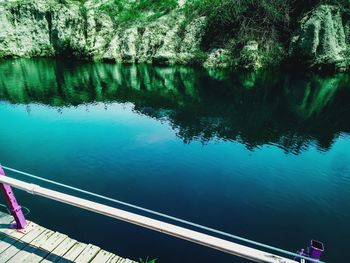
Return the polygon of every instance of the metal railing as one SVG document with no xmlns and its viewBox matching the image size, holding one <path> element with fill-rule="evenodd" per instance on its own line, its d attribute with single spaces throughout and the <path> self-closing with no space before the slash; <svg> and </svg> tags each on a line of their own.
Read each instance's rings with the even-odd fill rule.
<svg viewBox="0 0 350 263">
<path fill-rule="evenodd" d="M 10 186 L 27 192 L 31 194 L 40 196 L 87 210 L 146 228 L 195 243 L 237 256 L 248 259 L 255 262 L 284 263 L 298 263 L 299 261 L 288 259 L 275 254 L 270 253 L 219 238 L 213 236 L 165 222 L 112 207 L 67 194 L 41 187 L 38 185 L 25 182 L 6 176 L 0 165 L 0 182 L 4 191 L 6 187 L 8 193 L 4 192 L 5 196 L 10 194 L 7 199 L 12 213 L 15 218 L 18 228 L 25 228 L 25 220 L 22 212 L 14 196 Z M 300 259 L 305 260 L 306 258 L 310 262 L 323 262 L 301 255 Z"/>
</svg>

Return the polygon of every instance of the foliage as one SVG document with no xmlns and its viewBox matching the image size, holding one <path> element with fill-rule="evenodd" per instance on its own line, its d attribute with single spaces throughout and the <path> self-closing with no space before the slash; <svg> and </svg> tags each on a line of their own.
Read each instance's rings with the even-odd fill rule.
<svg viewBox="0 0 350 263">
<path fill-rule="evenodd" d="M 149 260 L 147 256 L 146 260 L 141 259 L 140 257 L 139 262 L 140 263 L 156 263 L 156 259 Z"/>
<path fill-rule="evenodd" d="M 83 4 L 88 1 L 86 0 L 58 0 L 59 3 L 64 4 L 68 4 L 69 2 L 73 2 Z"/>
<path fill-rule="evenodd" d="M 93 8 L 98 12 L 107 13 L 113 20 L 117 27 L 137 26 L 143 23 L 152 21 L 176 9 L 179 15 L 185 14 L 186 19 L 180 19 L 178 34 L 181 40 L 185 35 L 187 26 L 196 18 L 204 16 L 207 22 L 201 44 L 201 50 L 196 51 L 192 59 L 195 64 L 200 64 L 207 59 L 207 54 L 213 50 L 222 48 L 229 51 L 235 61 L 240 61 L 239 55 L 243 47 L 251 40 L 256 41 L 259 47 L 258 54 L 261 64 L 266 65 L 271 63 L 276 64 L 285 57 L 291 37 L 301 17 L 316 5 L 327 3 L 327 4 L 340 5 L 344 8 L 343 15 L 350 19 L 350 0 L 187 0 L 179 12 L 178 0 L 90 0 L 88 5 L 86 0 L 55 0 L 62 4 L 74 4 L 80 6 L 80 11 L 86 22 L 88 8 Z M 61 51 L 59 55 L 84 57 L 89 55 L 85 48 L 68 39 L 56 44 Z M 27 3 L 28 0 L 18 0 L 10 3 Z M 13 9 L 13 15 L 17 15 L 17 10 Z M 42 52 L 38 49 L 34 54 Z"/>
<path fill-rule="evenodd" d="M 201 45 L 202 51 L 204 52 L 218 48 L 224 48 L 234 54 L 239 54 L 248 41 L 253 40 L 259 42 L 259 52 L 262 64 L 277 63 L 287 55 L 285 51 L 288 47 L 292 33 L 296 27 L 301 16 L 315 6 L 324 3 L 346 6 L 350 11 L 350 0 L 187 0 L 182 10 L 185 14 L 186 18 L 180 25 L 179 35 L 180 39 L 185 32 L 186 26 L 195 18 L 203 16 L 207 17 L 207 23 Z M 152 21 L 167 13 L 179 7 L 177 0 L 109 0 L 105 1 L 99 1 L 98 10 L 107 14 L 112 18 L 118 27 L 126 27 L 132 24 Z M 83 5 L 87 0 L 58 0 L 66 3 L 73 2 L 79 3 Z M 204 53 L 195 56 L 195 60 L 201 61 L 205 58 Z M 68 46 L 67 50 L 73 49 Z"/>
<path fill-rule="evenodd" d="M 232 54 L 238 54 L 248 41 L 253 40 L 258 42 L 263 64 L 267 64 L 279 61 L 287 55 L 283 51 L 288 47 L 291 36 L 301 16 L 312 8 L 317 5 L 326 3 L 336 5 L 341 5 L 344 10 L 348 10 L 350 6 L 350 0 L 188 0 L 186 5 L 184 11 L 188 19 L 203 16 L 207 17 L 207 25 L 202 42 L 202 50 L 210 50 L 223 47 L 231 51 Z"/>
<path fill-rule="evenodd" d="M 238 44 L 243 44 L 247 41 L 253 39 L 258 39 L 263 42 L 269 40 L 277 38 L 277 31 L 283 34 L 288 30 L 290 22 L 290 17 L 291 9 L 290 0 L 191 0 L 186 8 L 186 14 L 190 15 L 191 12 L 195 12 L 199 16 L 206 16 L 208 19 L 208 24 L 203 44 L 204 48 L 218 47 L 233 37 L 238 40 Z"/>
<path fill-rule="evenodd" d="M 167 13 L 176 8 L 177 4 L 177 0 L 137 0 L 132 2 L 124 0 L 112 0 L 103 4 L 99 9 L 112 17 L 116 24 L 120 25 L 124 25 L 132 23 L 138 21 L 147 21 L 155 19 L 162 15 Z"/>
</svg>

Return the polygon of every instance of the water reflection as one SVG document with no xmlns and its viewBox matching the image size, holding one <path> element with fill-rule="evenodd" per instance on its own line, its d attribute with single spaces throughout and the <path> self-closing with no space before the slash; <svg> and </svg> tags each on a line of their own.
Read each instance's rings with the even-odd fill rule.
<svg viewBox="0 0 350 263">
<path fill-rule="evenodd" d="M 56 107 L 61 107 L 94 102 L 132 102 L 135 106 L 135 111 L 158 119 L 167 119 L 178 135 L 186 142 L 193 140 L 200 140 L 204 142 L 217 138 L 242 142 L 250 149 L 266 144 L 274 144 L 282 148 L 287 152 L 298 153 L 314 142 L 322 150 L 328 150 L 337 136 L 343 132 L 350 132 L 350 83 L 348 75 L 344 74 L 333 76 L 302 75 L 300 74 L 288 75 L 281 72 L 268 72 L 236 74 L 214 70 L 207 71 L 199 69 L 178 66 L 170 67 L 155 67 L 148 65 L 116 65 L 96 63 L 86 63 L 58 61 L 41 59 L 37 60 L 28 60 L 18 59 L 0 61 L 0 99 L 22 104 L 41 103 Z"/>
</svg>

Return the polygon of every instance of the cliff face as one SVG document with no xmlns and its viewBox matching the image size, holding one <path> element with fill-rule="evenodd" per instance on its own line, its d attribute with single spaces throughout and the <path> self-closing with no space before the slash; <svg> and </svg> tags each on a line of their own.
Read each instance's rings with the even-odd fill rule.
<svg viewBox="0 0 350 263">
<path fill-rule="evenodd" d="M 174 63 L 180 63 L 185 64 L 194 62 L 201 56 L 199 47 L 205 24 L 205 17 L 200 17 L 187 24 L 185 28 L 181 27 L 185 17 L 181 12 L 174 11 L 146 24 L 137 24 L 121 28 L 115 25 L 110 16 L 100 11 L 88 1 L 84 6 L 73 2 L 62 4 L 54 0 L 35 0 L 22 3 L 15 2 L 0 5 L 0 24 L 2 28 L 0 32 L 0 57 L 13 56 L 25 57 L 63 55 L 67 55 L 107 60 L 111 61 L 132 63 L 137 62 L 153 62 L 169 64 Z"/>
<path fill-rule="evenodd" d="M 186 18 L 180 13 L 176 12 L 163 16 L 155 21 L 144 25 L 134 25 L 125 29 L 117 29 L 111 41 L 102 57 L 103 59 L 121 62 L 143 62 L 150 63 L 155 62 L 161 64 L 169 64 L 178 63 L 185 64 L 195 62 L 197 55 L 200 51 L 200 41 L 202 36 L 205 23 L 205 18 L 199 18 L 186 25 L 185 29 L 180 28 L 181 23 Z M 183 30 L 183 35 L 179 32 Z"/>
<path fill-rule="evenodd" d="M 321 5 L 305 15 L 300 22 L 299 28 L 292 39 L 290 49 L 291 56 L 295 57 L 301 64 L 304 64 L 321 69 L 325 69 L 329 68 L 333 71 L 345 71 L 349 66 L 348 51 L 350 42 L 346 34 L 348 34 L 349 28 L 349 21 L 343 21 L 341 8 L 335 6 Z"/>
<path fill-rule="evenodd" d="M 0 5 L 0 22 L 2 29 L 0 32 L 0 56 L 23 56 L 27 57 L 38 56 L 50 56 L 54 55 L 72 53 L 71 55 L 92 56 L 96 56 L 101 53 L 112 37 L 113 31 L 113 24 L 110 18 L 104 14 L 96 15 L 93 10 L 87 11 L 81 6 L 73 3 L 69 4 L 60 4 L 56 1 L 48 1 L 41 0 L 37 1 L 15 2 Z"/>
<path fill-rule="evenodd" d="M 177 7 L 153 19 L 145 21 L 135 21 L 121 25 L 116 22 L 113 16 L 101 10 L 101 3 L 109 1 L 88 1 L 83 4 L 77 1 L 59 0 L 35 0 L 13 1 L 0 2 L 0 57 L 23 57 L 68 56 L 125 63 L 190 64 L 199 64 L 209 67 L 240 67 L 250 70 L 256 70 L 266 65 L 259 40 L 253 39 L 247 40 L 245 46 L 232 50 L 228 48 L 229 44 L 219 47 L 203 48 L 201 44 L 206 33 L 208 18 L 204 16 L 186 16 L 183 7 L 187 1 L 179 1 Z M 348 51 L 350 44 L 350 22 L 343 16 L 341 7 L 329 5 L 321 5 L 304 15 L 291 38 L 290 45 L 277 43 L 280 54 L 290 54 L 285 57 L 305 66 L 319 69 L 330 68 L 340 72 L 347 69 L 349 64 Z M 228 43 L 236 41 L 232 35 Z"/>
</svg>

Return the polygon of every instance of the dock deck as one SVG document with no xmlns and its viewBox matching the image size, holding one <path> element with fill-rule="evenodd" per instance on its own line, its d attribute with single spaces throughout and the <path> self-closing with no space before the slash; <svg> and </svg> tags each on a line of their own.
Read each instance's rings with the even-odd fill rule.
<svg viewBox="0 0 350 263">
<path fill-rule="evenodd" d="M 0 212 L 0 262 L 8 262 L 13 263 L 26 262 L 30 263 L 38 262 L 47 263 L 54 262 L 65 263 L 74 262 L 85 263 L 89 262 L 94 263 L 137 263 L 129 259 L 125 259 L 91 244 L 87 244 L 79 242 L 61 233 L 53 231 L 29 221 L 26 231 L 22 233 L 10 227 L 14 221 L 13 216 Z"/>
</svg>

